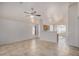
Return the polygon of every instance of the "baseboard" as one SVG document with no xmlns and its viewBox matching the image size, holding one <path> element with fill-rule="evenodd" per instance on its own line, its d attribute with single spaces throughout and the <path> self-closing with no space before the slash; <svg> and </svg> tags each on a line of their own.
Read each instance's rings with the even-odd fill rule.
<svg viewBox="0 0 79 59">
<path fill-rule="evenodd" d="M 11 44 L 23 41 L 28 40 L 34 39 L 32 38 L 25 39 L 27 38 L 24 39 L 17 40 L 13 41 L 7 42 L 0 43 L 0 46 L 5 45 Z"/>
</svg>

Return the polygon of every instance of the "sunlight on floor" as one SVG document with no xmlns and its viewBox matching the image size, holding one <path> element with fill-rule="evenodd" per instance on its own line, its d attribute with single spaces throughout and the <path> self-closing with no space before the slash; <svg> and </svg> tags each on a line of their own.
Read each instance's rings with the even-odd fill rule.
<svg viewBox="0 0 79 59">
<path fill-rule="evenodd" d="M 68 46 L 67 46 L 65 37 L 61 36 L 59 36 L 59 41 L 58 46 L 61 48 L 68 48 Z"/>
<path fill-rule="evenodd" d="M 36 40 L 32 40 L 31 46 L 32 52 L 35 52 L 36 50 Z"/>
</svg>

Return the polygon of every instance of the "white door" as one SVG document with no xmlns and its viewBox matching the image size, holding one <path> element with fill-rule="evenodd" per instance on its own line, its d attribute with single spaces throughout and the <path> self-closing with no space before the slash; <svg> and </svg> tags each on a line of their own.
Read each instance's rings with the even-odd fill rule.
<svg viewBox="0 0 79 59">
<path fill-rule="evenodd" d="M 77 13 L 78 7 L 77 3 L 75 3 L 70 6 L 68 12 L 69 10 L 68 15 L 68 36 L 67 43 L 70 45 L 74 46 L 79 47 L 79 46 L 78 43 L 79 45 L 78 40 L 79 42 L 78 37 L 78 23 L 77 19 L 78 21 L 77 17 Z"/>
</svg>

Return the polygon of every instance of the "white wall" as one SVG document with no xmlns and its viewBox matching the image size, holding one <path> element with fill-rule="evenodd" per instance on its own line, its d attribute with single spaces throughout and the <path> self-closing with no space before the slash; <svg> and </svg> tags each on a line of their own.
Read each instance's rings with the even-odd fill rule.
<svg viewBox="0 0 79 59">
<path fill-rule="evenodd" d="M 43 30 L 40 32 L 41 36 L 40 34 L 40 39 L 43 40 L 55 43 L 57 43 L 57 38 L 58 40 L 57 36 L 57 32 L 53 31 L 54 32 L 48 31 L 43 31 Z"/>
<path fill-rule="evenodd" d="M 32 25 L 31 21 L 29 17 L 26 17 L 25 13 L 24 15 L 24 10 L 26 9 L 23 9 L 23 5 L 22 5 L 18 3 L 1 3 L 0 1 L 0 44 L 4 44 L 18 41 L 30 39 L 32 38 Z"/>
<path fill-rule="evenodd" d="M 2 44 L 14 42 L 24 40 L 31 39 L 32 37 L 32 25 L 28 24 L 28 25 L 24 22 L 17 21 L 4 19 L 0 19 L 0 44 Z"/>
<path fill-rule="evenodd" d="M 52 20 L 63 18 L 61 16 L 65 17 L 65 12 L 64 14 L 65 9 L 66 8 L 64 8 L 66 3 L 58 3 L 54 2 L 53 4 L 53 2 L 49 3 L 46 2 L 45 4 L 44 2 L 42 3 L 38 2 L 40 3 L 36 3 L 28 2 L 29 3 L 23 2 L 25 3 L 13 2 L 15 3 L 12 2 L 8 3 L 10 2 L 5 3 L 7 2 L 2 3 L 4 2 L 0 2 L 0 42 L 1 44 L 7 42 L 11 41 L 12 42 L 17 40 L 21 40 L 31 38 L 32 36 L 32 27 L 30 26 L 32 26 L 30 18 L 24 14 L 24 11 L 31 10 L 29 9 L 34 7 L 36 11 L 37 9 L 38 13 L 39 14 L 43 15 L 39 18 L 43 21 L 42 22 L 46 24 L 49 23 L 49 19 L 53 19 Z M 54 15 L 56 17 L 53 18 Z M 53 13 L 52 11 L 53 9 Z M 51 17 L 49 17 L 50 15 Z M 64 19 L 65 21 L 65 18 Z"/>
</svg>

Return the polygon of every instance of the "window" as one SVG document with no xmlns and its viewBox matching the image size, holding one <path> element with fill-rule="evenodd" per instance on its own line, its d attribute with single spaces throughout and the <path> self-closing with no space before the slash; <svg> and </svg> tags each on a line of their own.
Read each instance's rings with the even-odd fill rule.
<svg viewBox="0 0 79 59">
<path fill-rule="evenodd" d="M 35 35 L 35 26 L 32 26 L 32 34 Z"/>
<path fill-rule="evenodd" d="M 66 32 L 66 26 L 64 25 L 57 25 L 57 33 L 62 33 Z"/>
<path fill-rule="evenodd" d="M 50 25 L 50 31 L 51 31 L 55 30 L 53 29 L 53 25 Z"/>
</svg>

